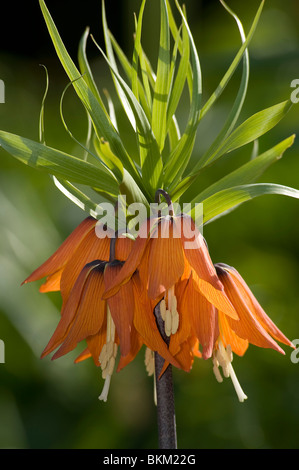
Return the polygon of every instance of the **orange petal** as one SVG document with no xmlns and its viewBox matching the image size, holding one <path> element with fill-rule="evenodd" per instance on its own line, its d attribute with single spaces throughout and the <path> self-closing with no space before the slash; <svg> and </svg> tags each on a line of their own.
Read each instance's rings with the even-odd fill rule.
<svg viewBox="0 0 299 470">
<path fill-rule="evenodd" d="M 118 260 L 123 261 L 127 260 L 128 257 L 134 246 L 134 241 L 130 238 L 124 236 L 122 237 L 118 237 L 116 241 L 115 252 L 115 258 Z"/>
<path fill-rule="evenodd" d="M 150 230 L 152 219 L 147 219 L 141 227 L 139 234 L 134 242 L 134 246 L 129 255 L 124 265 L 119 273 L 115 278 L 112 284 L 109 288 L 105 293 L 103 297 L 105 299 L 113 295 L 119 290 L 120 286 L 126 283 L 131 277 L 139 265 L 142 259 L 146 246 L 148 242 L 148 234 Z"/>
<path fill-rule="evenodd" d="M 138 275 L 136 274 L 132 279 L 134 292 L 135 304 L 134 325 L 137 331 L 141 336 L 145 345 L 153 351 L 157 351 L 163 358 L 177 367 L 179 366 L 177 362 L 170 353 L 166 344 L 162 338 L 158 329 L 154 313 L 151 307 L 151 304 L 144 291 L 143 296 L 138 296 L 138 288 L 135 279 Z"/>
<path fill-rule="evenodd" d="M 70 260 L 66 265 L 61 277 L 60 287 L 61 289 L 61 294 L 64 302 L 66 301 L 81 271 L 85 265 L 95 260 L 108 261 L 110 249 L 110 239 L 108 236 L 105 238 L 97 238 L 95 230 L 92 230 L 84 239 L 73 254 Z"/>
<path fill-rule="evenodd" d="M 218 274 L 223 284 L 228 297 L 238 313 L 239 321 L 236 321 L 227 316 L 227 320 L 230 326 L 239 337 L 246 339 L 251 343 L 257 346 L 267 348 L 271 348 L 284 354 L 284 352 L 263 327 L 261 323 L 259 323 L 247 304 L 234 280 L 228 272 L 222 269 Z"/>
<path fill-rule="evenodd" d="M 202 355 L 203 359 L 207 359 L 211 357 L 216 339 L 217 339 L 219 334 L 218 323 L 218 316 L 215 307 L 202 295 L 196 290 L 191 278 L 184 293 L 183 303 L 183 307 L 186 313 L 184 314 L 189 316 L 189 321 L 192 326 L 192 328 L 202 347 Z"/>
<path fill-rule="evenodd" d="M 218 312 L 219 319 L 220 335 L 223 344 L 225 348 L 230 345 L 233 352 L 240 356 L 244 355 L 247 349 L 249 344 L 247 339 L 243 339 L 238 336 L 231 328 L 228 322 L 226 315 L 221 312 Z"/>
<path fill-rule="evenodd" d="M 128 354 L 124 356 L 121 356 L 118 364 L 117 371 L 118 372 L 131 362 L 136 356 L 138 353 L 143 343 L 141 336 L 138 334 L 134 326 L 132 324 L 131 337 L 131 348 Z"/>
<path fill-rule="evenodd" d="M 62 273 L 64 268 L 62 268 L 50 276 L 48 276 L 46 282 L 40 286 L 39 291 L 42 293 L 51 292 L 60 290 L 60 282 Z"/>
<path fill-rule="evenodd" d="M 196 272 L 199 278 L 211 284 L 216 289 L 222 291 L 223 287 L 218 277 L 215 269 L 210 257 L 209 252 L 204 239 L 191 217 L 184 215 L 181 218 L 181 238 L 186 259 L 191 266 Z"/>
<path fill-rule="evenodd" d="M 74 363 L 78 363 L 83 361 L 91 357 L 91 354 L 88 348 L 85 348 L 78 356 L 75 360 Z"/>
<path fill-rule="evenodd" d="M 121 354 L 124 356 L 129 353 L 131 346 L 131 330 L 133 322 L 133 317 L 135 305 L 133 288 L 131 282 L 129 282 L 122 286 L 118 292 L 107 300 L 111 314 L 113 320 L 119 337 Z M 107 264 L 104 275 L 105 283 L 105 287 L 107 290 L 121 269 L 122 264 L 115 262 Z"/>
<path fill-rule="evenodd" d="M 191 369 L 194 361 L 193 348 L 189 341 L 190 340 L 187 340 L 181 344 L 180 349 L 180 350 L 175 356 L 176 361 L 179 363 L 179 368 L 187 372 L 189 372 Z M 165 361 L 160 373 L 159 378 L 162 376 L 169 364 L 169 362 Z"/>
<path fill-rule="evenodd" d="M 163 218 L 160 223 L 157 229 L 159 236 L 150 240 L 150 248 L 148 268 L 148 294 L 150 298 L 155 299 L 175 284 L 184 273 L 185 265 L 184 257 L 180 238 L 176 237 L 176 221 Z"/>
<path fill-rule="evenodd" d="M 92 269 L 89 274 L 84 285 L 80 301 L 75 318 L 69 331 L 64 341 L 57 352 L 54 354 L 53 359 L 60 357 L 74 349 L 80 341 L 96 334 L 100 331 L 106 314 L 106 302 L 101 299 L 102 294 L 104 291 L 104 278 L 103 274 L 104 268 L 104 263 L 96 264 L 93 262 L 86 266 L 92 265 Z M 61 317 L 64 318 L 65 312 Z"/>
<path fill-rule="evenodd" d="M 228 271 L 232 276 L 239 290 L 246 301 L 246 303 L 252 307 L 251 310 L 255 315 L 257 320 L 259 321 L 267 332 L 277 340 L 293 348 L 295 347 L 290 340 L 282 333 L 274 323 L 268 316 L 264 311 L 261 306 L 244 280 L 238 272 L 233 268 L 229 268 Z"/>
<path fill-rule="evenodd" d="M 185 280 L 177 283 L 175 287 L 175 293 L 177 300 L 177 310 L 179 314 L 179 325 L 176 333 L 170 336 L 169 349 L 172 355 L 176 356 L 180 350 L 181 344 L 185 342 L 191 333 L 190 311 L 185 300 L 186 300 L 185 292 L 188 284 L 188 280 L 186 278 Z"/>
<path fill-rule="evenodd" d="M 107 323 L 105 318 L 102 325 L 102 326 L 99 332 L 86 338 L 88 349 L 90 352 L 94 362 L 96 366 L 100 366 L 99 357 L 103 347 L 106 342 L 107 336 L 107 331 L 106 327 Z"/>
<path fill-rule="evenodd" d="M 193 282 L 193 286 L 212 304 L 218 309 L 222 311 L 232 318 L 238 320 L 239 318 L 235 308 L 234 307 L 228 297 L 224 291 L 220 291 L 216 289 L 209 283 L 199 278 L 194 270 L 192 270 L 191 281 Z"/>
<path fill-rule="evenodd" d="M 83 290 L 84 290 L 85 283 L 90 273 L 93 269 L 95 265 L 88 265 L 83 268 L 75 284 L 71 294 L 63 309 L 60 321 L 59 322 L 54 333 L 51 338 L 48 344 L 42 353 L 41 358 L 45 357 L 47 355 L 59 346 L 66 338 L 75 318 L 77 310 L 79 306 Z"/>
<path fill-rule="evenodd" d="M 22 284 L 37 280 L 55 273 L 64 266 L 71 257 L 81 242 L 92 229 L 96 226 L 97 220 L 92 217 L 86 217 L 80 224 L 69 236 L 48 260 L 47 260 L 28 277 Z"/>
</svg>

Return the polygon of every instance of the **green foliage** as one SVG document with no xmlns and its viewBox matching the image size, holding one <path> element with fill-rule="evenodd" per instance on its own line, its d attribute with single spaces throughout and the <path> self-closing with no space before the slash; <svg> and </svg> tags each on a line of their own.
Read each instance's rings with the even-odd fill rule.
<svg viewBox="0 0 299 470">
<path fill-rule="evenodd" d="M 131 63 L 127 58 L 109 30 L 106 17 L 104 1 L 102 1 L 102 16 L 106 53 L 99 48 L 110 69 L 117 96 L 134 133 L 138 152 L 133 158 L 126 149 L 126 145 L 117 127 L 115 108 L 109 95 L 107 109 L 102 99 L 88 61 L 86 51 L 89 29 L 85 30 L 79 45 L 78 55 L 79 71 L 67 51 L 44 1 L 40 0 L 40 6 L 58 56 L 93 126 L 93 139 L 97 162 L 96 167 L 87 161 L 82 161 L 46 146 L 42 143 L 37 145 L 27 140 L 1 131 L 0 144 L 11 154 L 25 163 L 46 171 L 72 184 L 73 199 L 76 191 L 75 183 L 90 185 L 109 200 L 122 192 L 131 201 L 153 203 L 155 191 L 161 187 L 170 193 L 173 199 L 179 201 L 186 191 L 193 203 L 203 201 L 209 214 L 210 196 L 205 200 L 196 189 L 202 169 L 237 149 L 255 141 L 278 124 L 293 104 L 288 100 L 258 112 L 236 127 L 237 121 L 242 109 L 247 91 L 249 76 L 249 58 L 248 47 L 258 24 L 264 4 L 262 0 L 247 36 L 239 17 L 221 0 L 223 6 L 236 22 L 242 43 L 236 55 L 215 91 L 206 102 L 202 105 L 202 73 L 197 49 L 184 12 L 176 0 L 175 4 L 182 22 L 178 27 L 169 0 L 160 0 L 160 34 L 158 58 L 155 72 L 142 48 L 142 30 L 146 1 L 142 2 L 138 18 L 135 22 L 136 30 Z M 193 152 L 199 125 L 221 95 L 233 76 L 243 57 L 242 74 L 239 90 L 223 128 L 205 153 L 196 160 L 190 170 L 188 165 Z M 226 213 L 226 196 L 230 200 L 230 194 L 239 193 L 236 188 L 258 178 L 267 167 L 269 159 L 267 154 L 260 157 L 255 164 L 242 167 L 205 190 L 207 194 L 215 192 L 215 187 L 223 191 L 216 214 Z M 189 114 L 185 130 L 181 132 L 175 115 L 187 84 L 190 101 Z M 77 188 L 76 199 L 86 207 L 86 194 Z M 119 73 L 116 57 L 123 68 L 129 83 Z M 255 196 L 267 193 L 266 186 L 260 186 Z M 63 116 L 61 103 L 61 118 L 68 133 L 74 138 L 68 128 Z M 94 155 L 90 149 L 86 149 L 85 160 Z M 287 145 L 282 144 L 280 156 L 290 144 L 289 140 Z M 275 160 L 276 150 L 270 150 L 270 155 Z M 96 200 L 90 200 L 89 205 L 96 206 Z M 70 187 L 63 192 L 68 196 Z M 280 194 L 286 194 L 282 186 Z M 291 192 L 287 194 L 293 196 L 298 193 Z M 280 190 L 276 184 L 276 194 Z M 38 158 L 33 157 L 38 152 Z"/>
<path fill-rule="evenodd" d="M 54 363 L 49 360 L 40 361 L 39 356 L 59 318 L 60 300 L 54 295 L 41 296 L 33 286 L 23 289 L 17 287 L 36 266 L 50 255 L 84 215 L 72 202 L 88 212 L 95 209 L 99 192 L 87 194 L 87 189 L 63 179 L 60 188 L 73 202 L 65 201 L 58 191 L 49 190 L 50 180 L 47 175 L 6 157 L 6 151 L 1 149 L 1 227 L 0 231 L 1 253 L 0 299 L 1 303 L 1 337 L 6 343 L 6 364 L 1 364 L 1 409 L 0 446 L 14 448 L 154 448 L 156 444 L 156 411 L 152 401 L 152 381 L 144 375 L 143 350 L 135 362 L 115 376 L 108 404 L 100 404 L 97 400 L 100 384 L 95 380 L 93 363 L 79 364 L 70 368 L 69 358 Z M 230 383 L 216 384 L 209 362 L 196 363 L 186 381 L 181 371 L 175 371 L 176 408 L 180 448 L 298 448 L 296 429 L 299 417 L 298 383 L 298 364 L 292 364 L 288 355 L 284 357 L 268 350 L 261 352 L 252 347 L 243 359 L 234 358 L 243 385 L 251 400 L 240 406 L 232 392 Z M 297 283 L 298 261 L 298 209 L 296 200 L 287 202 L 282 198 L 274 198 L 274 204 L 267 198 L 257 198 L 234 214 L 212 219 L 214 223 L 204 228 L 213 259 L 226 261 L 238 267 L 272 318 L 290 338 L 298 338 L 298 308 Z M 255 183 L 267 169 L 267 180 L 298 187 L 298 141 L 287 151 L 287 158 L 272 166 L 293 142 L 293 136 L 284 139 L 298 128 L 294 108 L 271 132 L 259 140 L 258 158 L 250 160 L 252 144 L 223 156 L 212 165 L 205 165 L 196 176 L 191 177 L 181 197 L 181 201 L 215 201 L 208 211 L 211 215 L 224 190 Z M 293 36 L 295 54 L 287 50 L 297 26 L 295 16 L 282 0 L 275 2 L 279 16 L 288 15 L 289 35 L 284 42 L 282 22 L 278 31 L 269 30 L 268 45 L 276 41 L 283 48 L 273 57 L 269 47 L 265 50 L 263 38 L 271 18 L 271 2 L 266 2 L 265 23 L 257 31 L 256 41 L 252 46 L 255 56 L 252 66 L 252 83 L 242 116 L 247 116 L 273 104 L 285 102 L 289 76 L 294 79 L 298 45 Z M 14 95 L 1 110 L 1 127 L 27 136 L 34 134 L 39 110 L 35 97 L 43 94 L 39 71 L 34 75 L 36 64 L 2 57 L 3 72 L 11 67 Z M 178 60 L 168 109 L 175 108 L 177 119 L 169 119 L 168 137 L 162 156 L 164 166 L 181 135 L 178 125 L 189 112 L 188 99 L 192 94 L 192 75 L 188 34 L 184 25 L 174 28 L 172 12 L 167 11 L 172 39 Z M 215 16 L 207 11 L 203 27 L 198 18 L 190 18 L 193 32 L 200 31 L 205 43 L 200 53 L 202 65 L 210 51 L 220 51 L 221 55 L 207 57 L 211 66 L 203 69 L 205 94 L 208 104 L 212 85 L 227 60 L 229 64 L 233 54 L 231 46 L 236 44 L 234 32 L 220 7 L 216 7 L 221 13 Z M 237 73 L 224 93 L 206 113 L 202 111 L 198 130 L 207 140 L 215 134 L 214 129 L 222 128 L 223 110 L 230 115 L 239 84 Z M 138 99 L 150 123 L 155 75 L 143 50 L 139 53 L 140 71 L 137 81 Z M 57 106 L 50 95 L 46 101 L 48 134 L 57 142 L 58 148 L 70 147 L 65 153 L 72 155 L 75 150 L 57 124 Z M 109 32 L 115 55 L 127 79 L 131 84 L 132 65 Z M 94 151 L 104 162 L 110 151 L 122 162 L 105 138 L 100 140 L 93 130 Z M 250 24 L 253 6 L 249 3 L 238 6 L 245 24 Z M 199 138 L 193 149 L 191 170 L 204 153 Z M 85 125 L 80 116 L 74 113 L 74 135 L 81 135 Z M 57 69 L 53 88 L 56 95 L 66 86 Z M 235 197 L 233 191 L 222 199 L 224 211 Z M 93 78 L 101 86 L 107 77 L 98 69 Z M 150 8 L 145 11 L 146 21 L 152 25 L 156 20 Z M 179 186 L 187 183 L 186 172 L 171 192 L 179 194 Z M 176 81 L 183 63 L 185 82 Z M 79 64 L 80 76 L 87 81 L 86 68 Z M 183 103 L 174 105 L 183 87 Z M 254 187 L 238 194 L 251 196 L 255 191 Z M 137 154 L 129 153 L 139 172 Z M 244 70 L 244 52 L 238 65 Z M 278 69 L 279 80 L 271 81 Z M 89 154 L 88 159 L 96 166 L 94 158 Z M 107 113 L 115 128 L 110 109 Z M 225 30 L 222 44 L 218 40 Z M 76 103 L 71 103 L 71 110 L 76 109 Z M 116 177 L 118 190 L 122 185 Z M 89 30 L 85 34 L 85 49 Z M 272 83 L 271 93 L 266 91 Z"/>
</svg>

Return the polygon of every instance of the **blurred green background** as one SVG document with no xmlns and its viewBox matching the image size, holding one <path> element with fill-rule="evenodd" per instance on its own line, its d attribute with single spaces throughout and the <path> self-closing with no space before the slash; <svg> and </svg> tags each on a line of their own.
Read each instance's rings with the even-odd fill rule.
<svg viewBox="0 0 299 470">
<path fill-rule="evenodd" d="M 20 287 L 21 282 L 54 251 L 86 215 L 56 189 L 48 176 L 24 166 L 0 149 L 0 338 L 5 342 L 5 363 L 0 365 L 0 448 L 157 448 L 156 411 L 153 401 L 153 383 L 144 370 L 142 351 L 134 362 L 113 377 L 108 402 L 99 402 L 97 398 L 103 388 L 100 373 L 90 359 L 74 366 L 73 361 L 79 350 L 56 361 L 38 358 L 58 323 L 61 300 L 59 293 L 39 294 L 37 284 Z M 299 365 L 291 362 L 289 348 L 284 356 L 274 351 L 250 346 L 243 359 L 235 356 L 233 366 L 249 400 L 240 405 L 229 378 L 219 385 L 214 378 L 211 361 L 196 361 L 189 375 L 175 369 L 174 380 L 179 448 L 299 448 Z M 269 316 L 291 340 L 299 338 L 299 301 L 298 294 L 299 250 L 299 201 L 281 196 L 265 196 L 243 205 L 228 215 L 206 226 L 204 232 L 214 262 L 224 262 L 236 267 L 250 286 Z M 6 5 L 6 28 L 1 30 L 0 77 L 5 83 L 5 104 L 0 104 L 0 128 L 37 140 L 39 112 L 45 85 L 45 75 L 40 63 L 47 66 L 50 77 L 50 88 L 45 111 L 47 144 L 79 156 L 80 151 L 63 128 L 59 113 L 59 99 L 68 81 L 57 59 L 36 0 L 30 8 L 25 1 L 17 21 L 13 6 Z M 272 0 L 266 3 L 258 29 L 250 46 L 251 78 L 247 97 L 240 121 L 262 109 L 287 99 L 291 93 L 290 82 L 299 77 L 299 4 L 297 0 Z M 237 50 L 240 42 L 236 25 L 218 1 L 186 0 L 187 12 L 201 60 L 205 100 L 213 92 Z M 102 41 L 100 0 L 83 2 L 48 0 L 47 4 L 69 50 L 75 59 L 79 38 L 88 24 L 98 41 Z M 236 93 L 240 77 L 239 70 L 235 78 L 200 127 L 193 158 L 200 156 L 221 128 Z M 130 58 L 132 53 L 133 13 L 139 10 L 140 0 L 122 0 L 121 6 L 114 1 L 106 2 L 108 21 L 113 32 Z M 262 181 L 279 183 L 299 188 L 299 139 L 285 156 L 265 173 Z M 144 48 L 152 61 L 156 59 L 159 24 L 159 1 L 149 0 L 146 7 L 143 40 Z M 75 94 L 70 89 L 65 98 L 65 115 L 70 128 L 79 140 L 84 141 L 86 133 L 86 117 Z M 260 149 L 265 150 L 298 130 L 298 104 L 278 126 L 260 140 Z M 203 176 L 202 188 L 250 157 L 251 145 Z M 113 94 L 112 81 L 106 67 L 91 44 L 89 50 L 92 65 L 99 89 L 107 88 Z M 238 13 L 247 32 L 259 4 L 259 1 L 245 2 L 229 0 L 228 4 Z M 187 110 L 181 105 L 179 119 L 184 122 Z"/>
</svg>

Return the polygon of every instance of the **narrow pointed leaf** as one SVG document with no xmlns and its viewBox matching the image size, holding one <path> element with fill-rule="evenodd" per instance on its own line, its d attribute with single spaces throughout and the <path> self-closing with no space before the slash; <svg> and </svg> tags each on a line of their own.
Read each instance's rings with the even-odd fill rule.
<svg viewBox="0 0 299 470">
<path fill-rule="evenodd" d="M 245 145 L 255 140 L 276 126 L 281 119 L 285 116 L 293 104 L 290 99 L 288 100 L 263 110 L 255 114 L 249 118 L 238 127 L 226 139 L 214 155 L 211 155 L 207 163 L 214 161 L 221 156 Z"/>
<path fill-rule="evenodd" d="M 99 141 L 97 137 L 94 140 L 94 145 L 97 152 L 97 153 L 101 159 L 114 174 L 117 177 L 118 181 L 122 181 L 124 169 L 120 161 L 114 154 L 111 150 L 109 143 L 105 141 L 102 139 Z"/>
<path fill-rule="evenodd" d="M 140 142 L 144 147 L 145 152 L 142 153 L 144 159 L 141 162 L 142 176 L 144 184 L 150 193 L 152 198 L 160 180 L 162 172 L 162 161 L 158 145 L 149 122 L 143 109 L 130 88 L 127 84 L 114 68 L 105 54 L 97 44 L 96 44 L 122 88 L 127 98 L 134 113 L 137 125 Z"/>
<path fill-rule="evenodd" d="M 165 0 L 160 0 L 161 21 L 160 24 L 160 39 L 157 72 L 152 109 L 152 120 L 151 120 L 153 132 L 155 136 L 161 152 L 164 146 L 166 134 L 166 122 L 169 87 L 170 54 L 170 39 L 168 17 L 166 4 Z"/>
<path fill-rule="evenodd" d="M 53 179 L 55 186 L 69 199 L 75 204 L 83 210 L 89 213 L 92 217 L 97 218 L 97 208 L 98 204 L 80 190 L 73 185 L 69 182 L 60 178 L 56 178 L 54 175 Z"/>
<path fill-rule="evenodd" d="M 192 152 L 195 140 L 201 108 L 202 84 L 200 64 L 197 52 L 192 35 L 185 17 L 177 1 L 176 4 L 188 33 L 190 43 L 192 68 L 193 72 L 193 79 L 192 98 L 187 126 L 185 131 L 177 146 L 171 154 L 167 163 L 165 166 L 165 173 L 164 178 L 167 186 L 171 181 L 172 187 L 176 185 L 187 165 Z"/>
<path fill-rule="evenodd" d="M 195 197 L 190 203 L 201 202 L 216 193 L 223 190 L 239 185 L 248 184 L 256 181 L 270 165 L 282 157 L 283 153 L 294 143 L 295 135 L 292 135 L 272 148 L 252 160 L 248 162 L 210 186 Z M 194 191 L 196 191 L 196 187 L 199 187 L 197 181 L 194 186 Z"/>
<path fill-rule="evenodd" d="M 299 190 L 289 187 L 277 184 L 267 183 L 260 183 L 258 184 L 254 184 L 242 185 L 223 190 L 202 201 L 203 203 L 203 222 L 206 223 L 213 220 L 221 215 L 247 201 L 260 196 L 270 194 L 283 195 L 299 199 Z"/>
<path fill-rule="evenodd" d="M 116 55 L 129 81 L 132 82 L 133 67 L 129 61 L 119 45 L 110 31 L 109 30 L 110 39 Z M 139 96 L 140 102 L 146 114 L 148 119 L 150 119 L 151 114 L 147 96 L 144 89 L 142 84 L 138 77 L 138 91 L 137 95 Z M 145 65 L 141 67 L 145 69 Z"/>
<path fill-rule="evenodd" d="M 117 181 L 109 170 L 103 167 L 99 168 L 91 164 L 80 159 L 44 145 L 22 137 L 4 131 L 0 131 L 0 145 L 9 153 L 14 157 L 23 163 L 51 174 L 59 178 L 89 186 L 99 188 L 110 194 L 118 194 L 118 189 Z"/>
<path fill-rule="evenodd" d="M 143 0 L 139 11 L 138 20 L 136 26 L 136 31 L 135 35 L 133 55 L 132 62 L 131 76 L 132 90 L 134 94 L 137 99 L 139 98 L 138 75 L 138 67 L 141 48 L 141 38 L 142 26 L 143 16 L 146 0 Z"/>
<path fill-rule="evenodd" d="M 179 30 L 176 24 L 172 11 L 169 1 L 170 0 L 166 0 L 168 13 L 170 30 L 174 40 L 175 42 L 177 37 L 178 39 L 178 34 Z M 187 80 L 189 91 L 190 97 L 190 101 L 191 103 L 192 93 L 192 70 L 191 66 L 190 61 L 188 61 Z M 178 48 L 181 55 L 182 57 L 184 54 L 184 48 L 183 43 L 184 37 L 182 40 L 179 36 L 178 43 Z M 183 28 L 185 28 L 184 24 L 183 23 Z M 187 32 L 188 34 L 188 31 L 184 31 Z M 184 32 L 183 35 L 184 36 Z"/>
<path fill-rule="evenodd" d="M 260 18 L 263 8 L 265 1 L 266 0 L 262 0 L 254 19 L 251 27 L 246 39 L 240 48 L 233 61 L 228 69 L 224 75 L 218 86 L 206 103 L 203 107 L 201 112 L 200 119 L 202 119 L 209 110 L 220 96 L 226 87 L 233 75 L 241 59 L 253 36 Z"/>
<path fill-rule="evenodd" d="M 105 106 L 100 95 L 99 91 L 97 87 L 91 70 L 86 53 L 87 41 L 89 34 L 89 28 L 87 27 L 84 32 L 82 36 L 79 44 L 78 55 L 78 61 L 81 73 L 88 86 L 104 111 L 106 111 Z"/>
<path fill-rule="evenodd" d="M 121 160 L 123 164 L 139 183 L 139 175 L 135 166 L 132 160 L 127 153 L 124 147 L 119 135 L 114 128 L 107 112 L 102 106 L 89 87 L 69 55 L 64 45 L 52 18 L 45 4 L 44 0 L 39 0 L 40 6 L 56 51 L 59 58 L 66 72 L 73 84 L 74 88 L 83 104 L 86 108 L 92 120 L 96 134 L 99 138 L 103 138 L 109 142 L 112 150 Z"/>
<path fill-rule="evenodd" d="M 221 131 L 211 146 L 205 154 L 199 160 L 196 166 L 197 170 L 204 165 L 217 151 L 226 137 L 230 134 L 234 127 L 242 109 L 245 99 L 247 91 L 249 79 L 249 56 L 248 49 L 246 49 L 243 56 L 243 65 L 242 76 L 240 85 L 237 96 L 226 121 Z M 238 26 L 242 42 L 243 44 L 246 40 L 246 38 L 242 24 L 237 15 L 227 6 L 223 0 L 221 2 L 225 8 L 229 13 L 235 20 Z"/>
<path fill-rule="evenodd" d="M 114 56 L 113 48 L 111 42 L 107 23 L 106 16 L 105 8 L 105 4 L 104 0 L 102 0 L 102 19 L 104 36 L 107 56 L 109 60 L 110 64 L 112 64 L 114 70 L 118 72 L 117 65 Z M 116 78 L 114 73 L 112 73 L 112 78 L 114 82 L 117 93 L 128 119 L 132 126 L 135 131 L 136 129 L 136 123 L 133 111 L 123 90 Z"/>
<path fill-rule="evenodd" d="M 189 41 L 189 37 L 187 29 L 184 23 L 182 29 L 183 32 L 182 39 L 180 38 L 179 29 L 175 41 L 179 46 L 180 39 L 182 44 L 181 51 L 181 57 L 180 62 L 175 80 L 172 88 L 167 110 L 167 129 L 168 129 L 172 118 L 175 113 L 185 85 L 189 68 L 189 60 L 190 52 Z"/>
</svg>

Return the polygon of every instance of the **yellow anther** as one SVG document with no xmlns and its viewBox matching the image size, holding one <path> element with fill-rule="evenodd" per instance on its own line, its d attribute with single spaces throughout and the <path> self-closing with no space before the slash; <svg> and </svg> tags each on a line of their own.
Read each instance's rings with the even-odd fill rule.
<svg viewBox="0 0 299 470">
<path fill-rule="evenodd" d="M 179 324 L 179 315 L 177 311 L 175 310 L 174 312 L 172 309 L 172 325 L 171 334 L 175 334 L 177 332 Z"/>
<path fill-rule="evenodd" d="M 154 353 L 151 349 L 147 348 L 146 347 L 145 356 L 145 362 L 146 370 L 149 376 L 153 375 L 155 370 Z"/>
<path fill-rule="evenodd" d="M 117 345 L 115 342 L 115 325 L 113 321 L 109 307 L 107 306 L 107 325 L 106 342 L 103 346 L 101 352 L 99 356 L 99 361 L 101 365 L 102 373 L 102 377 L 105 381 L 103 389 L 101 395 L 99 396 L 99 400 L 107 401 L 108 394 L 110 385 L 111 377 L 113 373 L 115 364 L 115 360 L 117 353 Z"/>
<path fill-rule="evenodd" d="M 172 331 L 172 315 L 170 311 L 171 310 L 166 310 L 165 319 L 165 332 L 167 336 L 170 336 Z"/>
<path fill-rule="evenodd" d="M 160 303 L 160 312 L 162 320 L 165 321 L 166 308 L 166 304 L 165 299 L 162 299 Z"/>
</svg>

